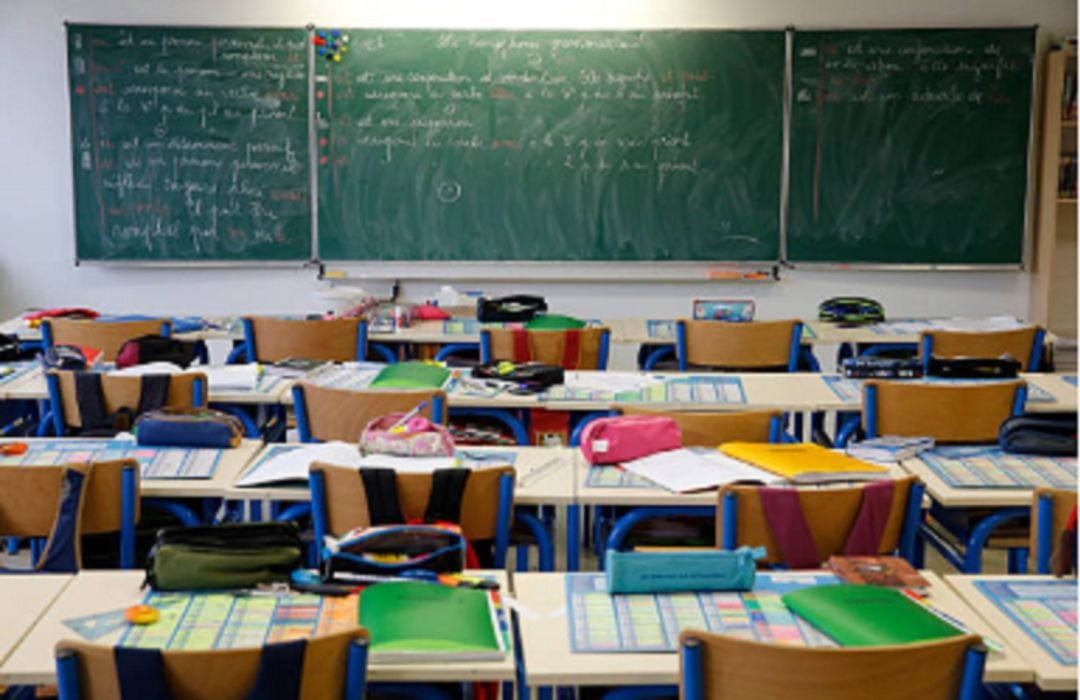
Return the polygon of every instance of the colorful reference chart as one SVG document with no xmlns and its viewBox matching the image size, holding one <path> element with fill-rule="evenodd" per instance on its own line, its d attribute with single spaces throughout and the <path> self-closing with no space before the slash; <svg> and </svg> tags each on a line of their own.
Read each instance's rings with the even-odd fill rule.
<svg viewBox="0 0 1080 700">
<path fill-rule="evenodd" d="M 627 652 L 672 652 L 677 651 L 679 632 L 690 627 L 750 640 L 800 646 L 836 646 L 833 642 L 786 608 L 781 599 L 783 593 L 809 586 L 837 583 L 838 579 L 830 573 L 758 573 L 752 592 L 712 592 L 661 594 L 608 594 L 604 574 L 566 574 L 566 585 L 571 648 L 576 653 Z"/>
<path fill-rule="evenodd" d="M 651 339 L 674 339 L 676 336 L 676 321 L 669 319 L 648 319 L 646 323 L 647 336 Z"/>
<path fill-rule="evenodd" d="M 863 380 L 835 375 L 827 375 L 822 377 L 827 385 L 839 399 L 846 402 L 859 403 L 862 398 L 862 384 Z M 1055 402 L 1054 397 L 1047 391 L 1041 387 L 1034 384 L 1027 383 L 1027 402 Z M 915 383 L 919 382 L 937 384 L 974 384 L 999 380 L 974 380 L 956 379 L 926 378 L 919 380 L 899 380 Z"/>
<path fill-rule="evenodd" d="M 116 440 L 50 439 L 27 442 L 28 450 L 22 455 L 0 457 L 0 466 L 56 466 L 71 463 L 88 463 L 133 458 L 139 462 L 142 479 L 208 479 L 213 477 L 222 455 L 222 449 L 169 448 L 140 446 L 130 441 Z"/>
<path fill-rule="evenodd" d="M 957 488 L 1034 488 L 1038 487 L 1077 488 L 1077 458 L 1010 454 L 995 447 L 957 447 L 940 447 L 920 454 L 920 459 L 948 485 Z"/>
<path fill-rule="evenodd" d="M 885 321 L 866 326 L 875 334 L 887 336 L 910 335 L 918 335 L 925 331 L 933 330 L 978 331 L 983 332 L 1001 330 L 1009 330 L 1022 327 L 1021 323 L 1016 319 L 1000 317 L 983 319 L 979 318 L 900 319 L 891 321 Z"/>
<path fill-rule="evenodd" d="M 659 377 L 663 382 L 641 389 L 615 392 L 590 389 L 577 389 L 560 386 L 551 387 L 543 396 L 548 401 L 591 401 L 615 403 L 691 403 L 714 404 L 738 404 L 747 403 L 741 380 L 737 377 L 703 376 L 692 377 Z"/>
<path fill-rule="evenodd" d="M 237 595 L 226 593 L 163 593 L 151 592 L 143 602 L 158 609 L 161 617 L 155 624 L 129 627 L 118 644 L 125 647 L 188 650 L 224 649 L 261 646 L 269 643 L 282 642 L 354 628 L 358 623 L 358 596 L 328 597 L 308 594 L 260 595 Z"/>
<path fill-rule="evenodd" d="M 976 587 L 1032 639 L 1061 665 L 1075 666 L 1077 662 L 1077 580 L 1073 578 L 1031 581 L 979 580 L 974 582 Z"/>
<path fill-rule="evenodd" d="M 304 381 L 319 386 L 347 390 L 362 390 L 368 388 L 385 366 L 378 363 L 343 363 L 324 365 L 314 370 L 304 377 Z"/>
<path fill-rule="evenodd" d="M 596 465 L 591 465 L 586 475 L 585 485 L 589 487 L 604 488 L 655 488 L 655 484 L 641 476 L 628 472 L 616 466 Z"/>
</svg>

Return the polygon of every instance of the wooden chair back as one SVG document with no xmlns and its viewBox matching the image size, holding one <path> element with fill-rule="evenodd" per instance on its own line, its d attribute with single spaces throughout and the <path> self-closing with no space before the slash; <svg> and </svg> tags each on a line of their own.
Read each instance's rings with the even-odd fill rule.
<svg viewBox="0 0 1080 700">
<path fill-rule="evenodd" d="M 357 527 L 370 526 L 369 508 L 363 483 L 358 469 L 314 461 L 309 471 L 321 473 L 325 481 L 328 534 L 340 536 Z M 498 515 L 500 496 L 500 482 L 503 475 L 515 473 L 511 466 L 496 466 L 472 470 L 462 498 L 460 526 L 465 537 L 472 541 L 494 539 L 498 527 Z M 397 473 L 397 487 L 403 516 L 408 520 L 422 518 L 432 489 L 432 474 Z"/>
<path fill-rule="evenodd" d="M 445 393 L 438 390 L 349 390 L 318 386 L 305 382 L 299 382 L 296 386 L 302 396 L 310 438 L 316 441 L 339 440 L 354 443 L 358 441 L 363 430 L 372 419 L 392 413 L 404 413 L 412 410 L 424 401 L 428 403 L 419 414 L 437 422 L 445 420 L 445 416 L 439 416 L 434 413 L 436 404 L 446 405 Z"/>
<path fill-rule="evenodd" d="M 106 414 L 111 414 L 124 407 L 134 409 L 138 406 L 141 393 L 141 378 L 137 376 L 103 374 L 101 378 L 102 392 Z M 203 389 L 203 405 L 208 385 L 206 376 L 198 371 L 170 375 L 170 383 L 165 405 L 169 407 L 193 407 L 201 404 L 197 403 L 196 380 L 201 381 Z M 58 381 L 64 426 L 74 428 L 81 428 L 83 424 L 78 405 L 76 390 L 75 372 L 54 370 L 50 373 L 56 375 Z"/>
<path fill-rule="evenodd" d="M 1049 554 L 1057 548 L 1072 512 L 1078 503 L 1078 495 L 1076 490 L 1042 487 L 1034 490 L 1032 502 L 1029 552 L 1038 573 L 1049 573 Z M 1050 508 L 1049 531 L 1044 532 L 1040 525 L 1039 509 L 1043 499 L 1047 499 Z M 1047 553 L 1046 561 L 1039 561 L 1039 555 L 1044 546 Z M 1046 537 L 1049 541 L 1043 542 L 1041 537 Z"/>
<path fill-rule="evenodd" d="M 729 412 L 693 411 L 663 411 L 639 406 L 627 405 L 616 408 L 624 415 L 663 415 L 671 418 L 678 424 L 682 434 L 682 444 L 687 447 L 716 447 L 725 442 L 734 441 L 771 442 L 773 421 L 782 419 L 782 413 L 778 411 L 751 411 Z"/>
<path fill-rule="evenodd" d="M 591 370 L 604 369 L 602 365 L 607 360 L 603 356 L 602 348 L 605 336 L 610 336 L 609 328 L 590 327 L 577 330 L 579 337 L 579 343 L 576 367 L 566 367 L 565 357 L 568 330 L 525 330 L 530 355 L 527 359 L 546 364 L 560 366 L 569 369 Z M 515 352 L 515 330 L 502 328 L 486 328 L 481 331 L 482 336 L 486 336 L 491 352 L 490 361 L 518 361 Z"/>
<path fill-rule="evenodd" d="M 1030 365 L 1037 337 L 1041 330 L 1037 325 L 1009 330 L 978 332 L 940 330 L 924 331 L 921 335 L 920 356 L 923 354 L 929 339 L 933 357 L 950 359 L 964 357 L 989 358 L 998 358 L 1006 354 L 1019 361 L 1024 369 L 1031 371 L 1035 370 Z"/>
<path fill-rule="evenodd" d="M 250 327 L 251 337 L 247 339 L 249 346 L 254 348 L 254 357 L 249 357 L 248 361 L 275 362 L 288 358 L 297 358 L 338 362 L 363 360 L 367 349 L 360 346 L 360 318 L 313 320 L 285 319 L 269 317 L 244 317 L 245 330 Z"/>
<path fill-rule="evenodd" d="M 162 652 L 164 671 L 172 700 L 217 700 L 247 697 L 256 679 L 264 647 L 237 649 Z M 366 628 L 356 628 L 308 639 L 304 655 L 299 700 L 320 700 L 343 697 L 350 646 L 354 639 L 369 639 Z M 62 640 L 56 644 L 56 656 L 73 653 L 77 662 L 81 700 L 116 700 L 121 697 L 113 647 L 72 640 Z"/>
<path fill-rule="evenodd" d="M 171 321 L 167 319 L 157 319 L 126 321 L 101 321 L 82 319 L 53 318 L 43 320 L 42 324 L 49 329 L 42 332 L 50 337 L 55 345 L 73 344 L 100 349 L 103 353 L 103 360 L 107 362 L 114 361 L 121 346 L 127 341 L 141 336 L 166 334 L 165 330 L 171 330 Z"/>
<path fill-rule="evenodd" d="M 961 384 L 890 381 L 868 381 L 863 386 L 863 422 L 869 435 L 930 436 L 940 443 L 997 442 L 1001 424 L 1017 410 L 1016 402 L 1017 392 L 1024 383 L 1020 381 Z"/>
<path fill-rule="evenodd" d="M 813 648 L 764 643 L 695 630 L 685 630 L 680 638 L 682 644 L 701 645 L 701 696 L 688 694 L 684 683 L 679 696 L 684 700 L 822 700 L 904 700 L 956 700 L 960 695 L 967 651 L 982 642 L 977 635 L 965 635 L 942 640 L 898 646 L 851 648 Z M 683 679 L 688 672 L 685 648 L 681 656 Z"/>
<path fill-rule="evenodd" d="M 864 484 L 829 487 L 790 487 L 797 490 L 801 508 L 818 551 L 819 561 L 824 562 L 832 555 L 843 554 L 845 544 L 862 504 Z M 729 484 L 721 487 L 718 494 L 718 512 L 723 513 L 725 497 L 731 493 L 736 500 L 735 546 L 765 547 L 767 555 L 760 563 L 766 565 L 786 564 L 774 539 L 759 496 L 761 486 L 746 484 Z M 917 478 L 910 476 L 894 480 L 891 509 L 879 545 L 879 554 L 889 554 L 899 547 L 910 491 Z M 725 542 L 724 517 L 717 517 L 716 543 Z"/>
<path fill-rule="evenodd" d="M 46 537 L 50 534 L 55 518 L 65 469 L 73 468 L 87 473 L 80 524 L 83 535 L 118 532 L 122 525 L 121 481 L 125 467 L 132 467 L 138 488 L 139 466 L 133 458 L 119 460 L 59 466 L 0 466 L 0 535 L 19 537 Z M 136 523 L 140 514 L 136 499 Z"/>
<path fill-rule="evenodd" d="M 709 367 L 732 370 L 752 370 L 775 369 L 779 371 L 788 371 L 791 364 L 793 343 L 797 344 L 799 339 L 794 337 L 797 329 L 801 329 L 801 322 L 797 320 L 734 322 L 682 319 L 677 322 L 680 339 L 684 339 L 678 350 L 680 363 L 689 366 Z"/>
</svg>

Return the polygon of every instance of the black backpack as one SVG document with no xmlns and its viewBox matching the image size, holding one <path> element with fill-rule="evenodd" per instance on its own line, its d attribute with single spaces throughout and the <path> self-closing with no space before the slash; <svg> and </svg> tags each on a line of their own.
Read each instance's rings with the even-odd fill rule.
<svg viewBox="0 0 1080 700">
<path fill-rule="evenodd" d="M 122 431 L 129 430 L 133 427 L 136 418 L 145 412 L 162 408 L 166 403 L 171 379 L 169 375 L 144 375 L 140 377 L 140 393 L 138 405 L 134 408 L 124 406 L 110 414 L 106 412 L 101 382 L 101 374 L 96 372 L 79 372 L 74 375 L 77 404 L 81 422 L 78 434 L 85 437 L 111 437 Z"/>
<path fill-rule="evenodd" d="M 153 362 L 170 362 L 185 369 L 196 360 L 198 343 L 194 341 L 185 341 L 159 335 L 152 334 L 139 337 L 125 342 L 118 352 L 116 359 L 116 366 L 120 368 Z"/>
<path fill-rule="evenodd" d="M 481 322 L 489 323 L 500 322 L 523 322 L 528 321 L 538 314 L 547 311 L 548 307 L 543 297 L 528 295 L 513 295 L 499 298 L 480 298 L 477 303 L 477 319 Z"/>
<path fill-rule="evenodd" d="M 1031 454 L 1055 456 L 1077 456 L 1077 414 L 1042 413 L 1044 414 L 1026 414 L 1010 417 L 1002 424 L 999 435 L 999 442 L 1002 449 L 1010 453 Z"/>
</svg>

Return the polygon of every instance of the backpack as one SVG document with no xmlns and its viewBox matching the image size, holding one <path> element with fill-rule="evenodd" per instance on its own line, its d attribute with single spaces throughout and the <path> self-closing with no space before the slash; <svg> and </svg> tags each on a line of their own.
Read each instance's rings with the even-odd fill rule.
<svg viewBox="0 0 1080 700">
<path fill-rule="evenodd" d="M 81 424 L 77 434 L 86 437 L 111 437 L 122 431 L 131 430 L 136 418 L 146 412 L 160 409 L 166 404 L 171 379 L 169 375 L 144 375 L 140 377 L 140 390 L 139 403 L 135 408 L 123 407 L 110 414 L 106 413 L 100 373 L 92 372 L 79 372 L 74 374 L 76 398 Z"/>
<path fill-rule="evenodd" d="M 1002 424 L 999 435 L 1000 446 L 1005 452 L 1012 453 L 1075 457 L 1077 453 L 1077 414 L 1025 414 L 1008 418 Z"/>
<path fill-rule="evenodd" d="M 546 302 L 542 297 L 530 295 L 513 295 L 499 298 L 480 298 L 477 303 L 477 319 L 481 322 L 487 323 L 494 322 L 522 322 L 530 320 L 539 313 L 548 311 Z"/>
<path fill-rule="evenodd" d="M 150 334 L 142 336 L 125 342 L 121 347 L 116 358 L 116 368 L 121 368 L 154 362 L 169 362 L 186 369 L 196 359 L 198 342 L 192 341 L 185 341 L 159 335 Z"/>
</svg>

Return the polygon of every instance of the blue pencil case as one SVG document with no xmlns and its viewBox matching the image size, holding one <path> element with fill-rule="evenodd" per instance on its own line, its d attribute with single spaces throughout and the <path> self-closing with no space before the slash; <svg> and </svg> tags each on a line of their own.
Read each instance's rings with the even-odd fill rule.
<svg viewBox="0 0 1080 700">
<path fill-rule="evenodd" d="M 752 588 L 755 580 L 757 560 L 765 556 L 764 548 L 741 547 L 733 551 L 717 550 L 659 552 L 621 552 L 609 550 L 606 555 L 605 571 L 608 593 L 641 593 L 719 591 L 746 591 Z"/>
<path fill-rule="evenodd" d="M 223 412 L 210 409 L 196 408 L 164 407 L 160 409 L 146 412 L 138 418 L 135 429 L 138 444 L 146 446 L 170 446 L 220 448 L 231 448 L 239 446 L 244 434 L 243 426 L 239 419 Z"/>
</svg>

